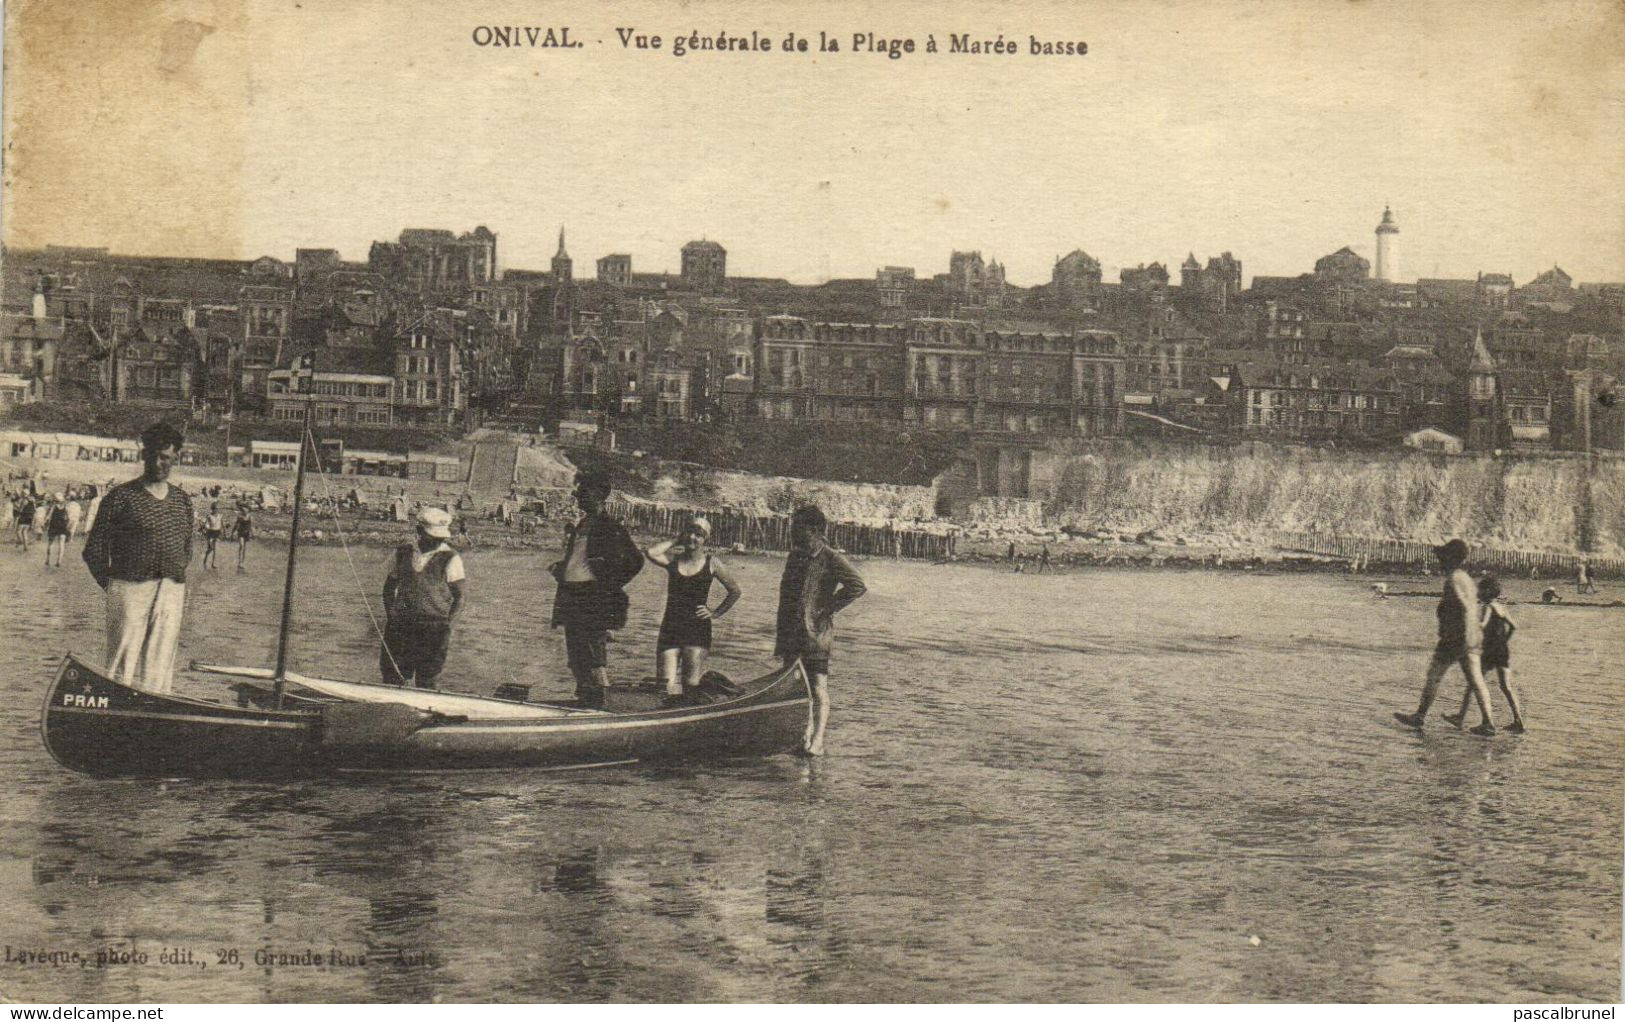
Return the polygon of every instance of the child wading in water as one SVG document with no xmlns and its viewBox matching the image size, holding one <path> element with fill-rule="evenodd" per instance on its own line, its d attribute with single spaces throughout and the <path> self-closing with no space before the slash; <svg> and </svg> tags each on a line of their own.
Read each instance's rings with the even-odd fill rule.
<svg viewBox="0 0 1625 1022">
<path fill-rule="evenodd" d="M 694 692 L 701 682 L 712 641 L 712 622 L 724 616 L 740 598 L 741 588 L 726 567 L 705 549 L 712 528 L 706 518 L 697 515 L 682 531 L 677 539 L 656 544 L 644 551 L 650 561 L 668 571 L 667 605 L 657 640 L 657 670 L 665 685 L 667 695 L 675 697 Z M 707 605 L 713 580 L 721 583 L 726 591 L 725 598 L 714 610 Z"/>
<path fill-rule="evenodd" d="M 1478 583 L 1478 598 L 1482 608 L 1483 647 L 1482 669 L 1487 678 L 1492 670 L 1496 672 L 1498 684 L 1512 711 L 1513 721 L 1507 729 L 1513 733 L 1524 733 L 1525 727 L 1520 702 L 1511 684 L 1509 642 L 1517 626 L 1496 601 L 1502 592 L 1499 582 L 1492 576 L 1486 576 Z M 1458 727 L 1462 727 L 1471 699 L 1471 687 L 1464 693 L 1462 705 L 1457 715 L 1445 715 L 1445 719 Z"/>
</svg>

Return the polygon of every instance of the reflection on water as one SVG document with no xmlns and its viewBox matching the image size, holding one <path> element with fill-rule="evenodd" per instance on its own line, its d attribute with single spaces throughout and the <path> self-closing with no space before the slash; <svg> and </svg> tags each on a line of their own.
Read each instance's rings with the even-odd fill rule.
<svg viewBox="0 0 1625 1022">
<path fill-rule="evenodd" d="M 1089 571 L 1051 577 L 871 561 L 871 594 L 841 619 L 831 757 L 809 765 L 786 757 L 717 767 L 633 768 L 574 774 L 451 774 L 279 784 L 89 780 L 57 769 L 38 742 L 38 700 L 57 657 L 69 648 L 99 654 L 97 591 L 80 569 L 42 572 L 34 559 L 0 552 L 0 598 L 10 610 L 1 638 L 0 942 L 17 949 L 82 951 L 86 967 L 0 965 L 0 991 L 11 997 L 91 1001 L 876 1000 L 1577 1000 L 1614 998 L 1619 982 L 1622 744 L 1619 622 L 1606 612 L 1522 606 L 1515 653 L 1534 731 L 1485 743 L 1437 725 L 1420 737 L 1389 725 L 1389 712 L 1414 704 L 1433 620 L 1427 600 L 1374 600 L 1362 582 L 1323 578 Z M 447 668 L 459 687 L 487 693 L 508 680 L 568 693 L 559 635 L 545 628 L 547 556 L 476 551 L 468 556 L 472 599 Z M 191 586 L 182 657 L 261 665 L 272 660 L 278 570 L 266 545 L 247 574 L 206 575 Z M 301 671 L 371 679 L 377 647 L 342 552 L 310 551 L 292 657 Z M 717 666 L 739 677 L 766 669 L 778 560 L 741 559 L 746 601 L 718 627 Z M 650 571 L 633 583 L 634 621 L 611 650 L 621 677 L 649 674 L 661 580 Z M 357 553 L 363 588 L 373 591 L 388 554 Z M 219 694 L 214 682 L 192 678 L 188 691 Z"/>
</svg>

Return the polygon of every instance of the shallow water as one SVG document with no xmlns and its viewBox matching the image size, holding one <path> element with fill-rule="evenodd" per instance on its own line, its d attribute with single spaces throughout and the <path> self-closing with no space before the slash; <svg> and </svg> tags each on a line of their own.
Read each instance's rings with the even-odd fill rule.
<svg viewBox="0 0 1625 1022">
<path fill-rule="evenodd" d="M 1373 599 L 1363 582 L 1328 576 L 1092 571 L 1040 576 L 877 560 L 862 565 L 872 592 L 840 618 L 830 757 L 810 764 L 785 757 L 705 769 L 626 768 L 571 774 L 488 773 L 276 784 L 90 780 L 58 769 L 38 741 L 39 701 L 56 659 L 68 648 L 100 656 L 99 594 L 75 558 L 61 571 L 0 549 L 0 776 L 0 939 L 7 951 L 80 951 L 87 966 L 0 963 L 0 995 L 18 999 L 98 1001 L 1279 1000 L 1299 1001 L 1614 1000 L 1620 992 L 1623 704 L 1621 612 L 1518 605 L 1514 656 L 1533 731 L 1485 742 L 1436 722 L 1421 736 L 1392 725 L 1390 712 L 1413 707 L 1434 621 L 1427 599 Z M 472 600 L 448 664 L 448 685 L 486 693 L 507 680 L 535 683 L 537 695 L 568 692 L 541 554 L 476 551 L 467 557 Z M 357 591 L 380 589 L 388 552 L 322 549 L 303 556 L 296 669 L 371 680 L 377 648 Z M 281 566 L 274 546 L 256 544 L 249 574 L 194 572 L 181 657 L 264 666 L 273 659 Z M 738 678 L 766 669 L 779 559 L 739 559 L 746 600 L 717 629 L 717 666 Z M 610 651 L 621 677 L 648 674 L 663 580 L 648 570 L 633 584 L 634 622 Z M 148 963 L 96 965 L 94 954 L 134 950 Z M 191 963 L 161 963 L 164 948 L 191 951 Z M 1440 707 L 1460 697 L 1452 676 Z"/>
</svg>

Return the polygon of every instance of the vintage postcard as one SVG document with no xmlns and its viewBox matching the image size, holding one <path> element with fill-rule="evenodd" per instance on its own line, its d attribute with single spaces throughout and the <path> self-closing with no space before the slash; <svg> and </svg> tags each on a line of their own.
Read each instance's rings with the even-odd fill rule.
<svg viewBox="0 0 1625 1022">
<path fill-rule="evenodd" d="M 1591 1003 L 1620 999 L 1625 590 L 1625 8 L 1613 0 L 895 3 L 278 0 L 13 0 L 5 6 L 3 292 L 0 331 L 0 999 L 26 1003 L 998 1002 Z"/>
</svg>

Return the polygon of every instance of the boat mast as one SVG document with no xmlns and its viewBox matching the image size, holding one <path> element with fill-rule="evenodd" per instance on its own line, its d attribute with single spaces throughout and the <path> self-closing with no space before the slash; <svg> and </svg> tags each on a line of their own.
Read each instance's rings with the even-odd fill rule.
<svg viewBox="0 0 1625 1022">
<path fill-rule="evenodd" d="M 283 708 L 286 679 L 286 655 L 290 628 L 303 489 L 306 467 L 306 441 L 314 449 L 314 438 L 311 433 L 315 391 L 315 350 L 303 358 L 295 360 L 290 382 L 294 387 L 298 386 L 301 362 L 308 366 L 310 374 L 310 386 L 305 407 L 296 466 L 296 474 L 283 603 L 280 622 L 274 680 L 275 709 Z"/>
</svg>

